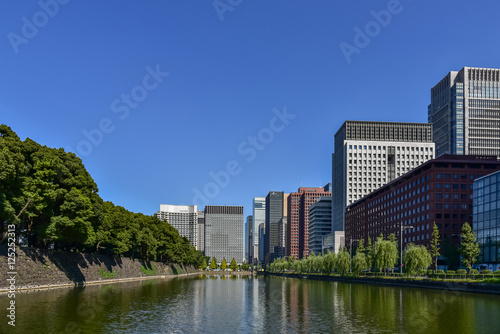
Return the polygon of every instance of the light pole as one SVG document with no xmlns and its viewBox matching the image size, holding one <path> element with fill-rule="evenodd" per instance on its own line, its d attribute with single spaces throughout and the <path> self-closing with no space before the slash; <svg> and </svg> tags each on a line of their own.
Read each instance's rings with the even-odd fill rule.
<svg viewBox="0 0 500 334">
<path fill-rule="evenodd" d="M 352 242 L 355 241 L 360 241 L 360 239 L 352 239 L 351 237 L 350 242 L 350 253 L 351 261 L 350 272 L 352 272 Z"/>
<path fill-rule="evenodd" d="M 415 228 L 411 225 L 405 226 L 403 226 L 401 222 L 400 225 L 400 274 L 402 274 L 403 268 L 402 248 L 403 240 L 403 231 L 407 229 L 411 229 Z"/>
</svg>

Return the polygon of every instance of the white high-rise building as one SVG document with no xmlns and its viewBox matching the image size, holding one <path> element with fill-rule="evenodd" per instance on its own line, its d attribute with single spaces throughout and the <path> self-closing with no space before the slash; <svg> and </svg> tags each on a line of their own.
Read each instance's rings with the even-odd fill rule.
<svg viewBox="0 0 500 334">
<path fill-rule="evenodd" d="M 433 141 L 433 135 L 432 124 L 417 123 L 356 121 L 346 121 L 335 135 L 334 151 L 332 166 L 332 179 L 333 183 L 332 206 L 333 232 L 335 241 L 342 240 L 345 227 L 345 211 L 346 207 L 365 196 L 423 163 L 435 157 L 435 145 Z M 336 252 L 341 245 L 336 244 L 334 248 Z"/>
<path fill-rule="evenodd" d="M 205 255 L 212 258 L 215 257 L 218 263 L 222 263 L 224 257 L 228 265 L 234 258 L 238 264 L 242 264 L 244 260 L 244 227 L 243 206 L 206 206 L 204 211 L 205 217 Z"/>
<path fill-rule="evenodd" d="M 255 197 L 253 200 L 253 237 L 254 249 L 253 253 L 254 257 L 254 263 L 257 260 L 264 260 L 260 259 L 259 244 L 260 240 L 259 233 L 259 227 L 262 223 L 265 227 L 266 212 L 266 197 Z"/>
<path fill-rule="evenodd" d="M 198 214 L 197 205 L 186 206 L 184 205 L 175 205 L 161 204 L 160 209 L 157 213 L 157 217 L 161 220 L 167 221 L 171 225 L 177 230 L 181 236 L 186 237 L 195 248 L 204 251 L 200 247 L 198 237 Z"/>
</svg>

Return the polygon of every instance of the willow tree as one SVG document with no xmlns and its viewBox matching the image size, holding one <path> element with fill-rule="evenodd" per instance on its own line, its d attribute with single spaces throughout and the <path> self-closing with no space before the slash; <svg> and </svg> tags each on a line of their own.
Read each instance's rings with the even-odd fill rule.
<svg viewBox="0 0 500 334">
<path fill-rule="evenodd" d="M 405 271 L 409 274 L 415 274 L 419 270 L 427 269 L 431 265 L 432 261 L 431 255 L 424 245 L 420 245 L 418 246 L 412 243 L 409 243 L 405 251 L 403 256 L 405 265 Z"/>
</svg>

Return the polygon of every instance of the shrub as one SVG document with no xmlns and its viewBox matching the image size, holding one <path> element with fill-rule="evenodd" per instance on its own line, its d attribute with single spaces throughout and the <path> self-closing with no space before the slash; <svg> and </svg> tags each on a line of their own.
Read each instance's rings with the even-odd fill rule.
<svg viewBox="0 0 500 334">
<path fill-rule="evenodd" d="M 476 269 L 471 269 L 470 274 L 479 274 L 479 271 Z"/>
<path fill-rule="evenodd" d="M 113 269 L 110 273 L 109 271 L 104 269 L 100 269 L 99 274 L 101 277 L 105 279 L 110 278 L 114 278 L 116 275 L 116 271 L 115 273 Z"/>
<path fill-rule="evenodd" d="M 492 274 L 493 272 L 489 269 L 485 269 L 481 271 L 481 274 Z"/>
<path fill-rule="evenodd" d="M 500 270 L 497 270 L 493 273 L 497 275 L 500 274 Z"/>
<path fill-rule="evenodd" d="M 457 273 L 453 270 L 447 270 L 446 274 L 454 274 Z"/>
<path fill-rule="evenodd" d="M 442 270 L 439 270 L 435 273 L 440 274 L 444 274 L 446 273 Z"/>
<path fill-rule="evenodd" d="M 464 275 L 468 272 L 464 269 L 458 269 L 456 272 L 456 273 L 462 275 Z"/>
<path fill-rule="evenodd" d="M 141 272 L 148 276 L 155 276 L 156 274 L 156 268 L 151 263 L 151 268 L 146 268 L 145 266 L 141 266 Z"/>
<path fill-rule="evenodd" d="M 427 270 L 427 275 L 429 275 L 429 276 L 434 274 L 434 270 L 430 269 L 431 270 Z"/>
</svg>

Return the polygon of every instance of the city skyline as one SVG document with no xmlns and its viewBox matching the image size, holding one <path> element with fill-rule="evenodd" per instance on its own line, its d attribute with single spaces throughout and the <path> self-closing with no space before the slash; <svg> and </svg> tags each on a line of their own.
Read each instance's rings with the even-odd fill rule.
<svg viewBox="0 0 500 334">
<path fill-rule="evenodd" d="M 48 147 L 61 147 L 78 153 L 97 184 L 102 198 L 133 211 L 152 215 L 160 202 L 204 206 L 193 201 L 198 191 L 209 200 L 208 205 L 244 205 L 246 216 L 251 214 L 253 196 L 262 196 L 274 188 L 289 193 L 301 186 L 321 187 L 331 179 L 332 136 L 346 119 L 410 122 L 426 122 L 431 88 L 449 72 L 468 66 L 498 68 L 498 47 L 489 36 L 498 30 L 497 19 L 490 14 L 500 9 L 499 3 L 471 7 L 466 1 L 418 2 L 402 1 L 388 13 L 389 1 L 334 3 L 323 1 L 311 6 L 289 1 L 260 4 L 246 1 L 220 16 L 211 3 L 119 3 L 60 3 L 52 18 L 37 2 L 28 4 L 13 2 L 1 4 L 3 42 L 0 47 L 3 56 L 0 107 L 1 119 L 24 139 L 28 137 Z M 47 20 L 29 34 L 28 25 L 45 16 Z M 476 30 L 489 32 L 475 35 L 464 50 L 462 41 Z M 291 147 L 304 155 L 299 160 L 288 153 Z M 435 38 L 436 30 L 450 37 L 445 41 Z M 288 166 L 283 170 L 270 170 L 268 166 Z M 378 33 L 364 31 L 367 26 L 379 29 Z M 458 23 L 465 12 L 468 22 Z M 411 75 L 411 80 L 403 80 L 402 74 Z M 344 52 L 348 45 L 353 53 Z"/>
</svg>

